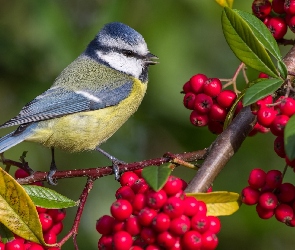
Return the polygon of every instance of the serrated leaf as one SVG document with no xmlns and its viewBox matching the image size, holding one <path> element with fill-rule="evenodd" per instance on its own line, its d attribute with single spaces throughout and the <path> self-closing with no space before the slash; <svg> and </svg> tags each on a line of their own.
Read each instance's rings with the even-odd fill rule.
<svg viewBox="0 0 295 250">
<path fill-rule="evenodd" d="M 232 7 L 234 0 L 215 0 L 219 5 L 223 7 L 227 7 L 232 8 Z"/>
<path fill-rule="evenodd" d="M 51 189 L 34 185 L 23 185 L 23 187 L 26 191 L 36 206 L 37 206 L 50 209 L 58 209 L 63 208 L 72 207 L 77 205 L 76 202 L 62 195 Z"/>
<path fill-rule="evenodd" d="M 229 110 L 227 115 L 223 126 L 223 130 L 224 130 L 228 127 L 232 120 L 234 116 L 235 111 L 237 107 L 238 102 L 242 99 L 245 93 L 245 90 L 242 91 L 242 92 L 237 98 L 232 106 L 231 106 L 230 110 Z"/>
<path fill-rule="evenodd" d="M 230 215 L 237 211 L 241 205 L 240 195 L 238 193 L 223 191 L 218 191 L 220 192 L 202 193 L 188 193 L 185 195 L 194 197 L 198 200 L 200 200 L 206 203 L 207 207 L 207 215 L 219 216 L 223 216 Z"/>
<path fill-rule="evenodd" d="M 161 189 L 163 187 L 167 180 L 172 170 L 168 167 L 169 165 L 170 164 L 165 164 L 158 167 L 159 166 L 151 166 L 147 167 L 142 170 L 142 176 L 153 190 L 157 191 Z"/>
<path fill-rule="evenodd" d="M 285 127 L 284 132 L 284 141 L 285 151 L 288 158 L 291 161 L 295 159 L 295 116 L 293 115 L 288 121 Z"/>
<path fill-rule="evenodd" d="M 8 228 L 14 233 L 27 240 L 32 241 L 39 243 L 44 243 L 42 228 L 39 219 L 37 211 L 32 201 L 21 185 L 1 168 L 0 169 L 0 222 Z"/>
<path fill-rule="evenodd" d="M 225 7 L 222 14 L 222 24 L 223 32 L 227 42 L 231 49 L 238 58 L 248 66 L 275 78 L 278 78 L 278 74 L 274 65 L 264 46 L 259 42 L 257 38 L 251 29 L 248 23 L 235 11 L 227 7 Z"/>
<path fill-rule="evenodd" d="M 263 22 L 254 15 L 244 11 L 238 10 L 233 10 L 235 11 L 246 21 L 252 31 L 259 42 L 264 46 L 267 51 L 271 54 L 279 61 L 281 60 L 281 53 L 279 49 L 278 44 L 269 30 Z"/>
<path fill-rule="evenodd" d="M 243 99 L 243 105 L 246 106 L 251 104 L 273 93 L 282 85 L 284 81 L 281 79 L 269 79 L 263 80 L 259 79 L 259 82 L 253 85 L 247 89 Z"/>
<path fill-rule="evenodd" d="M 288 70 L 287 67 L 283 61 L 279 61 L 277 62 L 278 66 L 278 70 L 282 78 L 286 79 L 288 74 Z"/>
</svg>

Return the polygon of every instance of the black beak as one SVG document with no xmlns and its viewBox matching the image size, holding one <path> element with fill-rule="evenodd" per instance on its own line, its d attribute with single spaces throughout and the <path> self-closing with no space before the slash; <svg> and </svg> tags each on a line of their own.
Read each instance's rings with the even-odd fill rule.
<svg viewBox="0 0 295 250">
<path fill-rule="evenodd" d="M 159 59 L 158 57 L 151 53 L 148 53 L 145 57 L 146 61 L 145 59 L 146 64 L 150 65 L 154 65 L 160 63 L 156 61 L 152 61 L 155 60 Z"/>
</svg>

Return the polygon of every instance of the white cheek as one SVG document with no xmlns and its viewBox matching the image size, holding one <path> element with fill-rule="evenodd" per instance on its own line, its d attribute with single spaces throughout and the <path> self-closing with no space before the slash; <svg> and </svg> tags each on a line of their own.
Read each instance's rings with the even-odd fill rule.
<svg viewBox="0 0 295 250">
<path fill-rule="evenodd" d="M 104 54 L 98 51 L 96 52 L 99 58 L 106 62 L 113 68 L 120 71 L 133 76 L 138 79 L 141 74 L 143 68 L 142 61 L 135 58 L 125 56 L 116 52 L 111 52 L 107 54 Z"/>
</svg>

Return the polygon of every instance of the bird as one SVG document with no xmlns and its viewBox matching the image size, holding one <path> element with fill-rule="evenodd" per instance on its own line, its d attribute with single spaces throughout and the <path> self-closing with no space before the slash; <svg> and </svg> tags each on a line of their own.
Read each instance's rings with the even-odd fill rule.
<svg viewBox="0 0 295 250">
<path fill-rule="evenodd" d="M 100 145 L 111 137 L 130 117 L 138 108 L 142 101 L 147 89 L 149 66 L 157 64 L 158 57 L 150 52 L 142 35 L 128 25 L 118 22 L 113 22 L 105 25 L 77 58 L 65 68 L 55 80 L 50 88 L 25 105 L 15 117 L 2 124 L 0 128 L 4 128 L 12 126 L 18 126 L 16 130 L 0 138 L 0 154 L 23 141 L 38 143 L 51 149 L 52 158 L 47 177 L 48 184 L 56 185 L 53 175 L 57 170 L 54 157 L 54 149 L 58 148 L 72 152 L 76 152 L 96 150 L 111 160 L 116 179 L 119 179 L 118 164 L 123 163 L 100 148 Z"/>
</svg>

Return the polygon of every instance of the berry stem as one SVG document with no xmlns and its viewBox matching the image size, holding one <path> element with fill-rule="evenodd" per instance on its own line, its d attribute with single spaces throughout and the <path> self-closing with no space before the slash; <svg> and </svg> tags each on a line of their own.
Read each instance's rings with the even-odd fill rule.
<svg viewBox="0 0 295 250">
<path fill-rule="evenodd" d="M 83 190 L 80 196 L 79 201 L 79 205 L 77 211 L 72 228 L 71 229 L 65 237 L 58 243 L 59 247 L 61 247 L 69 238 L 73 236 L 73 240 L 74 244 L 76 250 L 78 250 L 78 246 L 77 244 L 76 237 L 78 233 L 78 229 L 81 218 L 85 206 L 86 200 L 87 202 L 88 195 L 93 187 L 94 181 L 93 179 L 89 178 L 88 178 Z"/>
</svg>

